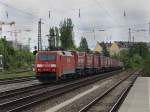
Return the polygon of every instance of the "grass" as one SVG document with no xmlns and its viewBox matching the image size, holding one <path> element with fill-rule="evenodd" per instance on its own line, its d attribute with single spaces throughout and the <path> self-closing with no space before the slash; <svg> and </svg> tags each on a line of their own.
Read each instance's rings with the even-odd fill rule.
<svg viewBox="0 0 150 112">
<path fill-rule="evenodd" d="M 27 77 L 31 77 L 34 76 L 34 72 L 33 71 L 29 71 L 27 72 L 19 73 L 5 74 L 0 74 L 0 80 L 9 80 L 17 78 Z"/>
</svg>

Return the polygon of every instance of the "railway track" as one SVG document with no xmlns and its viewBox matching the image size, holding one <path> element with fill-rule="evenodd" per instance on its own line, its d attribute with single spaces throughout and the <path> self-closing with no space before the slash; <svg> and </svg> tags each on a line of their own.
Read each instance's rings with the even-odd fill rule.
<svg viewBox="0 0 150 112">
<path fill-rule="evenodd" d="M 0 108 L 1 112 L 15 112 L 23 110 L 30 107 L 35 104 L 43 101 L 50 98 L 54 98 L 62 94 L 69 92 L 86 85 L 87 87 L 87 85 L 103 79 L 111 76 L 117 73 L 119 71 L 113 71 L 115 72 L 105 73 L 100 75 L 96 75 L 91 77 L 84 78 L 86 79 L 76 80 L 76 81 L 65 84 L 61 85 L 63 84 L 57 86 L 51 87 L 47 85 L 41 85 L 41 87 L 39 87 L 24 89 L 17 91 L 19 90 L 12 92 L 4 93 L 1 95 L 0 96 Z"/>
<path fill-rule="evenodd" d="M 132 86 L 138 76 L 140 71 L 135 72 L 133 75 L 130 75 L 116 83 L 117 84 L 113 85 L 105 91 L 99 96 L 98 96 L 93 100 L 86 105 L 80 110 L 77 112 L 117 112 L 117 111 L 125 98 L 128 92 Z"/>
<path fill-rule="evenodd" d="M 21 78 L 18 78 L 10 80 L 0 80 L 0 85 L 8 84 L 15 83 L 23 82 L 27 81 L 36 80 L 36 78 L 34 77 L 25 77 Z"/>
<path fill-rule="evenodd" d="M 0 73 L 0 75 L 3 74 L 9 74 L 16 73 L 20 73 L 32 71 L 32 69 L 27 69 L 29 70 L 21 70 L 10 72 L 6 72 L 2 73 L 4 72 Z"/>
</svg>

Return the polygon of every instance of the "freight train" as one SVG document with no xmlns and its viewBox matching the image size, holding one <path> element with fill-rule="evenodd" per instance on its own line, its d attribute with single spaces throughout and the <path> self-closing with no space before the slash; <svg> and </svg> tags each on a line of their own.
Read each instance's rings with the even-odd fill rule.
<svg viewBox="0 0 150 112">
<path fill-rule="evenodd" d="M 35 65 L 34 70 L 36 74 L 36 77 L 39 81 L 44 83 L 52 81 L 57 81 L 61 79 L 65 79 L 69 77 L 79 77 L 84 76 L 97 74 L 101 73 L 115 70 L 119 69 L 123 66 L 122 62 L 119 61 L 115 59 L 113 59 L 109 57 L 102 56 L 99 54 L 90 54 L 85 52 L 71 51 L 40 51 L 36 54 Z"/>
</svg>

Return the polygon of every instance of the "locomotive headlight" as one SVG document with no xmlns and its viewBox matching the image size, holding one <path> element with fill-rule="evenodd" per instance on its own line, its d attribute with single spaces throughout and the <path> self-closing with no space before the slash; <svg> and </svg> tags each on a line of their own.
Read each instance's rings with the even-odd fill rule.
<svg viewBox="0 0 150 112">
<path fill-rule="evenodd" d="M 56 64 L 52 64 L 49 66 L 53 67 L 56 67 Z"/>
<path fill-rule="evenodd" d="M 37 64 L 37 67 L 43 67 L 43 64 Z"/>
</svg>

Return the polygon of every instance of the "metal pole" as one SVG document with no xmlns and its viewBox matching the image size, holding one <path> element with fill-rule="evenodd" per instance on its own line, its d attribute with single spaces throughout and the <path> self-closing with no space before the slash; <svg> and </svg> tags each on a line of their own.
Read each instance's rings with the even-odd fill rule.
<svg viewBox="0 0 150 112">
<path fill-rule="evenodd" d="M 4 70 L 6 67 L 6 36 L 4 36 L 4 61 L 3 59 L 4 66 Z"/>
<path fill-rule="evenodd" d="M 149 27 L 149 36 L 150 34 L 150 23 L 148 23 Z"/>
<path fill-rule="evenodd" d="M 30 44 L 31 38 L 28 38 L 28 42 L 29 52 L 30 50 Z"/>
<path fill-rule="evenodd" d="M 134 44 L 135 37 L 133 35 L 132 39 L 133 37 L 133 42 Z"/>
<path fill-rule="evenodd" d="M 131 42 L 131 28 L 129 28 L 129 42 Z"/>
<path fill-rule="evenodd" d="M 42 25 L 41 18 L 38 23 L 38 51 L 41 50 L 42 50 L 42 44 L 41 31 L 41 23 Z"/>
</svg>

